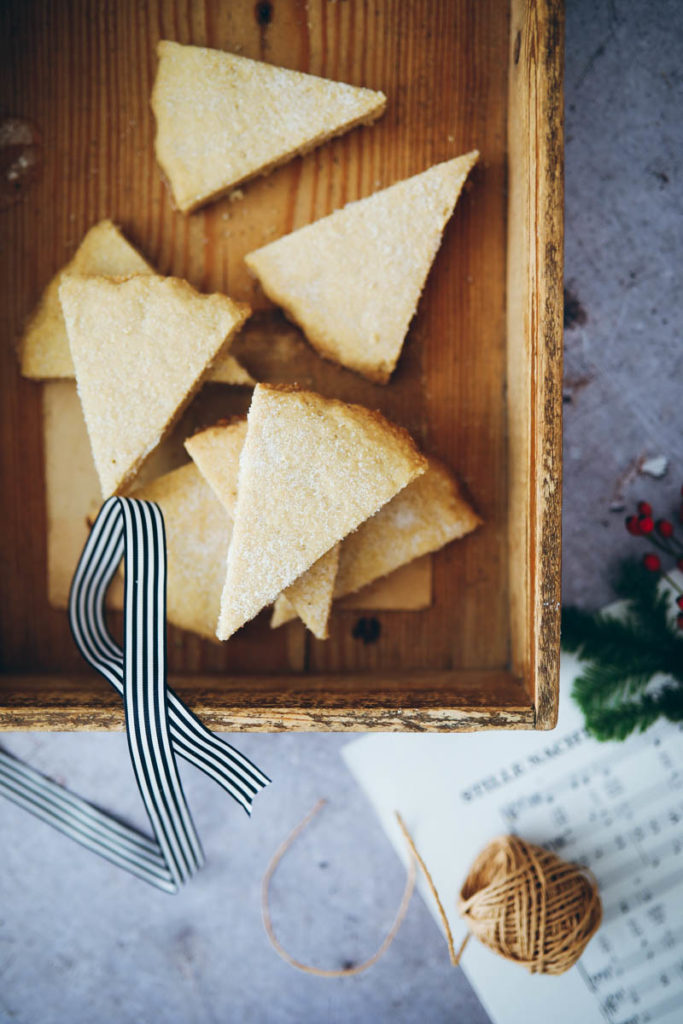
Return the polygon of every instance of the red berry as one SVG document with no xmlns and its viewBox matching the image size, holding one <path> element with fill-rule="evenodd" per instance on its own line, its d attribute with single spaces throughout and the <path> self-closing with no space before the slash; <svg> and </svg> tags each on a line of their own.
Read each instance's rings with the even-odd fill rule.
<svg viewBox="0 0 683 1024">
<path fill-rule="evenodd" d="M 642 501 L 638 503 L 637 509 L 640 516 L 652 516 L 653 512 L 652 506 L 648 502 Z"/>
<path fill-rule="evenodd" d="M 677 560 L 677 561 L 676 565 L 678 570 L 682 572 L 683 572 L 683 557 L 682 557 Z"/>
<path fill-rule="evenodd" d="M 679 608 L 683 609 L 683 594 L 678 597 L 676 602 Z"/>
<path fill-rule="evenodd" d="M 653 518 L 649 515 L 643 515 L 639 520 L 639 532 L 642 534 L 647 534 L 651 533 L 654 529 L 654 522 Z"/>
<path fill-rule="evenodd" d="M 660 519 L 656 525 L 657 530 L 660 535 L 665 538 L 670 538 L 673 534 L 674 531 L 673 524 L 669 521 L 665 519 Z"/>
<path fill-rule="evenodd" d="M 640 526 L 639 521 L 637 516 L 633 515 L 627 517 L 625 521 L 626 528 L 629 533 L 635 536 L 640 535 Z"/>
<path fill-rule="evenodd" d="M 679 629 L 683 630 L 683 614 L 679 614 L 677 617 L 677 625 Z"/>
<path fill-rule="evenodd" d="M 643 565 L 648 571 L 657 572 L 661 570 L 661 560 L 655 553 L 648 553 L 643 558 Z"/>
</svg>

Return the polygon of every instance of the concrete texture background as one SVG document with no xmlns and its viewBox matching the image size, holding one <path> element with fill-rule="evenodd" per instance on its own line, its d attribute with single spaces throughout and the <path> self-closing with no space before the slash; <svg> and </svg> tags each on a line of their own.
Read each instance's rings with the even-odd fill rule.
<svg viewBox="0 0 683 1024">
<path fill-rule="evenodd" d="M 565 344 L 563 587 L 565 601 L 596 607 L 611 599 L 608 568 L 628 551 L 645 552 L 644 542 L 630 541 L 624 531 L 624 512 L 646 495 L 660 516 L 677 513 L 683 470 L 680 406 L 683 377 L 683 137 L 681 121 L 683 106 L 683 5 L 677 0 L 599 0 L 567 0 L 566 117 L 566 206 L 565 281 L 567 290 Z M 640 460 L 659 455 L 669 458 L 669 473 L 659 481 L 637 472 Z"/>
<path fill-rule="evenodd" d="M 322 735 L 241 736 L 235 743 L 278 781 L 258 799 L 252 822 L 204 777 L 182 764 L 186 793 L 209 859 L 207 869 L 181 894 L 170 899 L 88 853 L 2 799 L 0 808 L 0 1020 L 28 1024 L 76 1024 L 114 1018 L 122 1024 L 212 1024 L 216 1022 L 431 1022 L 488 1020 L 460 971 L 451 969 L 440 933 L 419 898 L 415 898 L 390 953 L 365 975 L 333 981 L 304 976 L 280 961 L 270 948 L 260 920 L 260 882 L 271 852 L 322 793 L 330 803 L 289 855 L 274 879 L 272 909 L 279 935 L 293 954 L 331 967 L 361 960 L 374 951 L 390 924 L 403 888 L 403 871 L 338 753 L 349 737 Z M 569 294 L 566 329 L 564 592 L 567 600 L 593 606 L 609 601 L 608 567 L 629 548 L 643 550 L 623 532 L 623 508 L 647 495 L 661 515 L 674 510 L 683 476 L 682 450 L 677 415 L 683 381 L 682 309 L 683 205 L 681 114 L 683 107 L 683 5 L 677 0 L 568 0 L 566 91 L 566 281 Z M 2 745 L 76 790 L 146 828 L 121 734 L 7 734 Z M 637 471 L 643 458 L 662 454 L 670 460 L 668 473 L 657 481 Z"/>
</svg>

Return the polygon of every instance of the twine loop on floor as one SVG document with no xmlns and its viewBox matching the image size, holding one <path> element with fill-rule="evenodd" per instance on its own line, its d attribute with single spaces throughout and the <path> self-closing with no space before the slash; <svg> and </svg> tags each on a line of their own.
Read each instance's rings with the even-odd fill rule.
<svg viewBox="0 0 683 1024">
<path fill-rule="evenodd" d="M 401 902 L 393 923 L 383 942 L 374 954 L 362 963 L 348 967 L 336 969 L 327 969 L 305 964 L 293 957 L 282 945 L 275 934 L 269 909 L 269 888 L 272 877 L 282 858 L 291 845 L 327 802 L 321 798 L 314 807 L 281 844 L 272 858 L 264 876 L 262 884 L 262 913 L 265 929 L 272 946 L 283 960 L 302 972 L 320 977 L 335 978 L 358 974 L 363 972 L 375 964 L 390 946 L 399 930 L 411 900 L 416 878 L 416 870 L 415 863 L 412 858 Z"/>
</svg>

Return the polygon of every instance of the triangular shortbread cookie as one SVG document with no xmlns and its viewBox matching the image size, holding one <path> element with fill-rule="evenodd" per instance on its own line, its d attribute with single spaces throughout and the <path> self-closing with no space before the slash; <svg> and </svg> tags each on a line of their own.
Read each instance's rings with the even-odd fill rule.
<svg viewBox="0 0 683 1024">
<path fill-rule="evenodd" d="M 157 124 L 155 146 L 157 159 L 171 186 L 178 209 L 187 213 L 252 177 L 269 172 L 273 168 L 343 132 L 376 119 L 385 109 L 386 96 L 377 92 L 278 67 L 222 51 L 161 41 L 158 45 L 159 64 L 151 101 Z"/>
<path fill-rule="evenodd" d="M 239 458 L 246 436 L 247 422 L 246 418 L 232 423 L 218 424 L 196 434 L 185 441 L 185 448 L 230 515 L 234 519 L 238 484 Z M 292 609 L 293 617 L 299 616 L 308 628 L 321 640 L 327 637 L 327 626 L 333 595 L 339 556 L 339 545 L 335 545 L 288 587 L 283 598 Z"/>
<path fill-rule="evenodd" d="M 59 286 L 67 275 L 97 275 L 112 277 L 154 273 L 153 269 L 125 238 L 111 221 L 104 220 L 90 228 L 70 262 L 50 281 L 27 325 L 20 343 L 20 361 L 22 375 L 36 379 L 69 378 L 74 376 L 74 368 L 59 297 Z"/>
<path fill-rule="evenodd" d="M 74 370 L 59 295 L 59 286 L 63 278 L 70 275 L 117 277 L 127 277 L 139 274 L 154 274 L 154 270 L 128 241 L 111 221 L 105 220 L 95 225 L 88 231 L 71 261 L 54 277 L 45 290 L 37 307 L 28 322 L 19 346 L 21 374 L 34 379 L 73 378 Z M 207 378 L 208 381 L 244 386 L 253 386 L 255 382 L 248 372 L 233 356 L 229 354 L 219 360 Z"/>
<path fill-rule="evenodd" d="M 120 281 L 102 277 L 70 277 L 63 280 L 59 292 L 76 372 L 78 390 L 104 497 L 123 489 L 187 404 L 218 356 L 228 347 L 233 335 L 250 313 L 250 308 L 221 295 L 201 295 L 180 279 L 143 275 Z"/>
<path fill-rule="evenodd" d="M 164 517 L 167 551 L 167 618 L 175 625 L 214 640 L 225 573 L 225 565 L 232 527 L 231 520 L 193 463 L 190 463 L 151 482 L 135 492 L 133 496 L 158 503 Z"/>
<path fill-rule="evenodd" d="M 336 599 L 352 593 L 422 555 L 434 552 L 475 529 L 482 521 L 463 497 L 454 476 L 437 459 L 429 458 L 427 471 L 413 482 L 345 539 L 342 545 L 334 595 Z"/>
<path fill-rule="evenodd" d="M 271 628 L 274 629 L 294 620 L 298 617 L 294 608 L 284 594 L 280 594 L 275 601 L 273 607 L 270 624 Z"/>
<path fill-rule="evenodd" d="M 442 232 L 453 211 L 463 185 L 478 156 L 476 151 L 439 165 L 347 206 L 328 216 L 252 252 L 244 258 L 249 269 L 257 276 L 266 294 L 300 325 L 312 345 L 319 353 L 379 383 L 386 383 L 393 371 L 429 271 L 441 242 Z"/>
<path fill-rule="evenodd" d="M 332 603 L 341 545 L 337 543 L 314 563 L 279 595 L 293 608 L 295 613 L 318 639 L 326 639 L 328 635 L 328 624 Z"/>
<path fill-rule="evenodd" d="M 247 419 L 245 417 L 229 422 L 219 423 L 205 429 L 186 439 L 184 443 L 185 448 L 208 483 L 233 520 L 237 501 L 237 491 L 240 455 L 247 435 Z"/>
<path fill-rule="evenodd" d="M 270 626 L 274 628 L 298 617 L 318 639 L 327 639 L 329 634 L 328 625 L 332 604 L 342 542 L 339 542 L 278 596 L 274 603 Z"/>
<path fill-rule="evenodd" d="M 240 459 L 239 484 L 234 527 L 217 635 L 224 640 L 271 602 L 327 551 L 426 469 L 426 463 L 405 431 L 389 423 L 379 413 L 307 392 L 256 385 L 249 413 L 247 435 Z"/>
<path fill-rule="evenodd" d="M 256 381 L 242 364 L 233 356 L 229 354 L 220 357 L 205 379 L 206 383 L 220 383 L 243 387 L 253 387 Z"/>
<path fill-rule="evenodd" d="M 423 555 L 434 552 L 477 528 L 483 522 L 462 496 L 456 479 L 437 459 L 429 458 L 427 471 L 400 492 L 373 516 L 365 521 L 341 542 L 339 564 L 334 590 L 335 601 L 357 591 Z M 291 621 L 296 614 L 290 603 L 281 595 L 276 602 L 271 624 L 273 628 Z"/>
</svg>

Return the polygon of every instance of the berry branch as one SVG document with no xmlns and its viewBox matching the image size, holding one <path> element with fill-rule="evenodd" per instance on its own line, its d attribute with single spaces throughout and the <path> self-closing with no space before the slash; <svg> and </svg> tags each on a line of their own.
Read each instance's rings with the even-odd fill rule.
<svg viewBox="0 0 683 1024">
<path fill-rule="evenodd" d="M 562 644 L 565 650 L 576 653 L 586 665 L 574 685 L 572 695 L 583 711 L 588 731 L 600 740 L 623 739 L 635 730 L 643 731 L 661 716 L 674 721 L 683 721 L 683 592 L 675 579 L 664 570 L 661 557 L 650 550 L 639 561 L 630 557 L 621 564 L 615 586 L 618 595 L 626 601 L 625 613 L 620 617 L 565 607 L 562 613 Z M 626 518 L 626 529 L 632 536 L 643 538 L 669 558 L 673 558 L 678 569 L 683 571 L 683 547 L 670 520 L 662 518 L 655 522 L 651 505 L 640 501 L 636 514 Z M 683 524 L 683 504 L 678 517 Z M 662 578 L 669 586 L 661 587 Z"/>
</svg>

